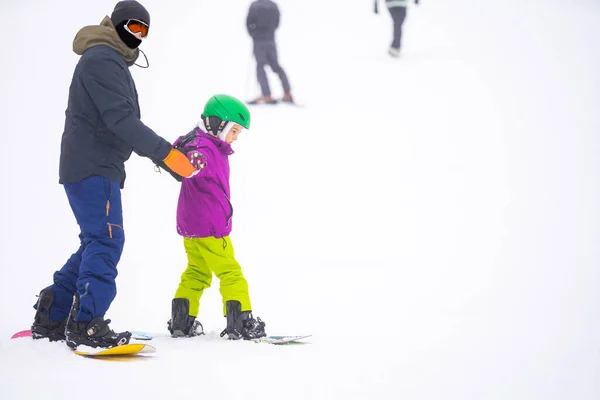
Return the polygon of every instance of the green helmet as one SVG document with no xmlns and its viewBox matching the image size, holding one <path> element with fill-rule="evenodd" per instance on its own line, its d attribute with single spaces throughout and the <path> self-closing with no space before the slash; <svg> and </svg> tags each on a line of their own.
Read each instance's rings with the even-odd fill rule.
<svg viewBox="0 0 600 400">
<path fill-rule="evenodd" d="M 220 123 L 224 122 L 231 121 L 239 124 L 246 129 L 250 129 L 250 112 L 248 108 L 243 102 L 232 96 L 223 94 L 218 94 L 211 97 L 207 102 L 203 111 L 202 118 L 207 128 L 212 131 L 211 134 L 217 136 L 220 130 L 219 125 L 221 128 L 225 125 Z"/>
</svg>

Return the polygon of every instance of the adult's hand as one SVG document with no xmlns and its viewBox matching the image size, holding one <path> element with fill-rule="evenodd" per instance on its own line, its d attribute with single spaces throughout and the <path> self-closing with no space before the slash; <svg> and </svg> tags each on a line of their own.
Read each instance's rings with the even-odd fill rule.
<svg viewBox="0 0 600 400">
<path fill-rule="evenodd" d="M 190 178 L 197 174 L 200 171 L 194 167 L 186 155 L 177 149 L 173 148 L 169 153 L 167 157 L 163 160 L 166 165 L 174 172 L 185 178 Z"/>
</svg>

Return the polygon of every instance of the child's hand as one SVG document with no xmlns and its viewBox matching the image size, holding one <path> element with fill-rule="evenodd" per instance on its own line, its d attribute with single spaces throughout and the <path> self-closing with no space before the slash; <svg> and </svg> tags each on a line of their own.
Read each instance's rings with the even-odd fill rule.
<svg viewBox="0 0 600 400">
<path fill-rule="evenodd" d="M 201 153 L 196 150 L 193 150 L 186 153 L 190 162 L 198 171 L 206 167 L 207 163 L 206 157 Z"/>
</svg>

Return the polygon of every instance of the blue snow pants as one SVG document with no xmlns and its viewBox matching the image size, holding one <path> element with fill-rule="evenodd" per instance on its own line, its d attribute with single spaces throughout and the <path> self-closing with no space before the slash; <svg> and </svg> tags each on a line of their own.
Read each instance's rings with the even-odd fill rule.
<svg viewBox="0 0 600 400">
<path fill-rule="evenodd" d="M 97 317 L 104 317 L 116 295 L 116 286 L 117 266 L 123 250 L 125 239 L 124 235 L 120 183 L 100 176 L 92 176 L 79 182 L 63 184 L 65 189 L 70 205 L 80 229 L 80 246 L 61 269 L 54 274 L 54 284 L 48 287 L 55 292 L 55 298 L 50 310 L 50 319 L 54 321 L 62 321 L 68 316 L 75 291 L 80 295 L 80 307 L 76 320 L 81 321 L 89 321 Z"/>
</svg>

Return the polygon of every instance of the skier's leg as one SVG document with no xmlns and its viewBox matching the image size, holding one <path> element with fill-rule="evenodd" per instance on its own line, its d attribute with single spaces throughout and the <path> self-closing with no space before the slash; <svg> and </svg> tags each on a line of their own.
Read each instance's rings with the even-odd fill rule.
<svg viewBox="0 0 600 400">
<path fill-rule="evenodd" d="M 264 42 L 259 41 L 254 43 L 254 54 L 256 59 L 257 77 L 261 90 L 262 96 L 265 97 L 270 97 L 271 94 L 267 75 L 264 67 L 268 64 L 267 53 L 268 48 Z"/>
<path fill-rule="evenodd" d="M 210 267 L 220 281 L 220 291 L 223 302 L 223 308 L 224 316 L 226 313 L 226 303 L 230 300 L 238 300 L 241 304 L 241 311 L 249 311 L 252 309 L 249 296 L 248 285 L 241 268 L 234 255 L 234 250 L 229 237 L 219 238 L 210 237 L 206 238 L 197 239 L 198 246 L 202 248 L 203 256 Z"/>
<path fill-rule="evenodd" d="M 116 295 L 116 286 L 117 266 L 123 250 L 125 238 L 123 224 L 120 187 L 119 183 L 100 176 L 93 176 L 82 181 L 65 185 L 71 206 L 82 232 L 82 245 L 83 249 L 77 284 L 77 291 L 79 295 L 79 311 L 76 317 L 76 321 L 89 321 L 98 317 L 103 318 L 113 300 Z"/>
<path fill-rule="evenodd" d="M 402 26 L 404 22 L 406 15 L 406 7 L 394 7 L 388 9 L 392 17 L 393 23 L 393 40 L 391 46 L 392 49 L 400 51 L 401 46 L 402 34 Z"/>
<path fill-rule="evenodd" d="M 275 41 L 271 41 L 273 42 L 268 42 L 267 53 L 267 59 L 270 66 L 274 73 L 276 73 L 279 77 L 283 88 L 284 94 L 290 94 L 291 90 L 288 78 L 284 70 L 281 66 L 278 61 L 278 56 L 277 49 Z"/>
<path fill-rule="evenodd" d="M 205 289 L 209 288 L 212 282 L 212 273 L 203 255 L 203 246 L 199 245 L 198 241 L 203 240 L 196 238 L 184 238 L 184 245 L 188 260 L 188 264 L 186 269 L 182 274 L 180 283 L 174 297 L 176 299 L 187 299 L 189 302 L 189 315 L 194 317 L 198 316 L 199 310 L 200 299 Z"/>
</svg>

